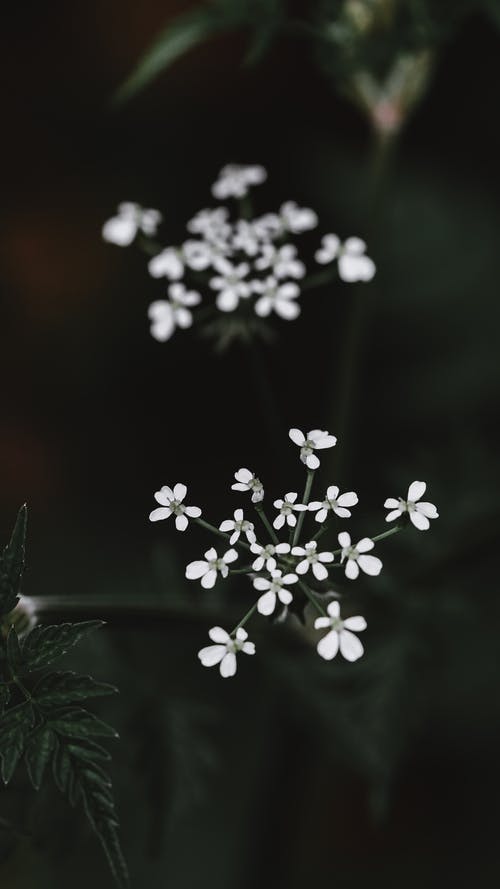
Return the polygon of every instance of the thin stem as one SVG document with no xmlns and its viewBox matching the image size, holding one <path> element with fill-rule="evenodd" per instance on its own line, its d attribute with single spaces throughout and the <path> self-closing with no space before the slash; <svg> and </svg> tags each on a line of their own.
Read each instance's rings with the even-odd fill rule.
<svg viewBox="0 0 500 889">
<path fill-rule="evenodd" d="M 227 540 L 229 540 L 231 536 L 224 532 L 207 522 L 201 518 L 194 518 L 192 521 L 204 528 L 221 537 Z M 250 551 L 250 546 L 240 539 L 238 539 L 234 545 L 236 546 L 240 546 Z"/>
<path fill-rule="evenodd" d="M 311 539 L 313 541 L 317 541 L 330 526 L 329 522 L 325 521 L 320 527 L 318 531 L 316 533 Z"/>
<path fill-rule="evenodd" d="M 322 615 L 327 616 L 327 612 L 320 603 L 316 596 L 310 588 L 303 581 L 299 580 L 299 586 L 309 600 Z"/>
<path fill-rule="evenodd" d="M 247 621 L 248 621 L 255 611 L 257 607 L 257 603 L 256 601 L 240 621 L 234 628 L 229 635 L 234 635 L 239 628 L 245 625 Z"/>
<path fill-rule="evenodd" d="M 395 534 L 402 530 L 404 526 L 400 525 L 397 525 L 392 528 L 378 535 L 376 535 L 370 538 L 374 543 L 378 541 L 382 540 Z M 333 551 L 333 555 L 337 555 L 342 553 L 342 548 Z"/>
<path fill-rule="evenodd" d="M 254 504 L 255 508 L 268 532 L 269 533 L 274 544 L 279 544 L 279 539 L 274 529 L 268 519 L 266 515 L 263 507 L 258 503 Z"/>
<path fill-rule="evenodd" d="M 253 569 L 252 565 L 249 565 L 242 568 L 236 569 L 230 569 L 229 572 L 232 575 L 241 574 L 245 574 L 253 570 Z"/>
<path fill-rule="evenodd" d="M 315 470 L 309 469 L 308 470 L 305 487 L 302 501 L 303 505 L 307 506 L 313 482 Z M 295 546 L 299 538 L 305 516 L 306 510 L 299 513 L 299 515 L 292 539 L 291 545 Z"/>
<path fill-rule="evenodd" d="M 306 278 L 301 282 L 300 287 L 301 291 L 304 291 L 316 288 L 332 282 L 338 277 L 337 266 L 333 263 L 328 268 Z"/>
</svg>

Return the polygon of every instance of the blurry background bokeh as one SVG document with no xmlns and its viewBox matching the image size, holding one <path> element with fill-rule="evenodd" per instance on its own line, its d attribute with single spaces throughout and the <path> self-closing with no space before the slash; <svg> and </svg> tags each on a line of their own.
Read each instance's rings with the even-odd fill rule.
<svg viewBox="0 0 500 889">
<path fill-rule="evenodd" d="M 121 696 L 103 709 L 123 737 L 113 754 L 116 795 L 134 885 L 157 889 L 300 888 L 314 883 L 352 889 L 370 884 L 388 889 L 452 885 L 488 889 L 498 885 L 499 604 L 496 558 L 500 472 L 495 424 L 500 391 L 498 362 L 500 193 L 498 110 L 500 34 L 479 3 L 439 47 L 426 89 L 379 176 L 373 133 L 365 117 L 320 69 L 304 40 L 281 36 L 256 66 L 241 67 L 247 37 L 237 31 L 217 37 L 186 55 L 142 93 L 118 108 L 110 99 L 162 26 L 189 5 L 157 0 L 10 4 L 3 28 L 1 327 L 0 527 L 5 541 L 20 503 L 31 507 L 26 594 L 55 601 L 50 617 L 103 615 L 109 627 L 81 649 L 77 666 L 121 687 Z M 409 533 L 380 545 L 384 573 L 349 590 L 367 620 L 366 657 L 357 664 L 322 663 L 301 629 L 253 624 L 259 653 L 230 683 L 201 668 L 195 656 L 213 622 L 229 625 L 252 601 L 247 580 L 207 593 L 183 579 L 184 565 L 203 551 L 208 540 L 198 529 L 180 536 L 169 523 L 151 525 L 147 518 L 158 486 L 184 480 L 207 518 L 217 524 L 240 503 L 229 489 L 235 469 L 248 465 L 260 475 L 273 498 L 303 486 L 303 475 L 286 431 L 291 426 L 329 428 L 340 440 L 323 481 L 358 491 L 361 503 L 352 526 L 360 535 L 384 530 L 383 501 L 423 477 L 442 516 L 427 534 Z M 195 211 L 210 204 L 210 184 L 227 161 L 265 164 L 270 178 L 255 194 L 260 211 L 292 198 L 318 211 L 321 230 L 366 236 L 379 273 L 359 292 L 340 282 L 304 299 L 300 322 L 278 324 L 275 344 L 260 347 L 258 359 L 277 401 L 270 423 L 244 347 L 215 356 L 211 344 L 191 331 L 160 345 L 149 336 L 146 306 L 163 294 L 162 284 L 148 277 L 143 254 L 102 243 L 101 226 L 122 199 L 161 209 L 174 242 Z M 111 885 L 103 857 L 80 812 L 69 813 L 49 786 L 36 798 L 20 781 L 0 793 L 0 884 L 8 889 L 61 889 Z M 338 403 L 338 373 L 353 300 L 363 301 L 362 337 L 348 406 Z"/>
</svg>

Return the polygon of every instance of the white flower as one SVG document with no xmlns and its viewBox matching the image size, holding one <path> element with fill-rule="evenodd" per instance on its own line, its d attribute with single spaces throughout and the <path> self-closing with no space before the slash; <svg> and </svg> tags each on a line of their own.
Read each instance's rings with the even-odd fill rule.
<svg viewBox="0 0 500 889">
<path fill-rule="evenodd" d="M 218 208 L 204 209 L 200 211 L 188 222 L 187 227 L 189 232 L 203 236 L 204 239 L 211 243 L 222 244 L 226 242 L 231 232 L 231 227 L 228 221 L 228 210 L 223 206 Z"/>
<path fill-rule="evenodd" d="M 318 218 L 315 212 L 309 208 L 301 208 L 293 201 L 288 201 L 283 204 L 280 209 L 280 215 L 283 227 L 288 231 L 295 233 L 300 233 L 315 228 L 318 223 Z"/>
<path fill-rule="evenodd" d="M 235 265 L 223 257 L 214 259 L 213 264 L 215 270 L 220 274 L 210 279 L 209 284 L 212 289 L 220 291 L 217 296 L 216 300 L 216 304 L 219 309 L 226 312 L 233 311 L 238 305 L 240 299 L 249 297 L 251 293 L 251 288 L 249 282 L 243 280 L 249 272 L 249 266 L 246 262 Z"/>
<path fill-rule="evenodd" d="M 420 500 L 426 490 L 426 483 L 419 481 L 414 481 L 409 485 L 406 501 L 401 498 L 389 498 L 384 502 L 384 507 L 392 510 L 386 517 L 386 521 L 392 521 L 398 518 L 406 512 L 409 516 L 410 520 L 415 527 L 420 530 L 427 530 L 430 526 L 429 519 L 435 519 L 439 517 L 436 506 L 429 502 L 424 502 Z"/>
<path fill-rule="evenodd" d="M 291 244 L 286 244 L 277 248 L 272 244 L 264 244 L 261 249 L 261 254 L 255 262 L 255 268 L 261 271 L 268 269 L 272 269 L 273 276 L 278 279 L 287 278 L 302 278 L 305 274 L 305 265 L 297 257 L 297 248 Z"/>
<path fill-rule="evenodd" d="M 157 340 L 163 342 L 169 339 L 173 334 L 177 326 L 183 329 L 189 328 L 193 322 L 192 314 L 189 308 L 199 304 L 201 300 L 200 294 L 195 291 L 187 291 L 183 283 L 170 284 L 168 291 L 170 299 L 154 301 L 149 307 L 148 316 L 152 322 L 151 327 L 151 335 Z"/>
<path fill-rule="evenodd" d="M 238 554 L 234 549 L 230 549 L 219 559 L 216 550 L 212 546 L 205 554 L 205 560 L 193 561 L 187 565 L 185 575 L 187 579 L 197 579 L 201 578 L 201 585 L 206 589 L 212 588 L 215 584 L 218 571 L 223 578 L 228 577 L 229 570 L 228 565 L 238 558 Z"/>
<path fill-rule="evenodd" d="M 236 631 L 234 639 L 222 628 L 217 626 L 209 629 L 209 638 L 217 644 L 205 647 L 198 652 L 198 656 L 203 666 L 208 667 L 220 664 L 219 670 L 222 677 L 227 678 L 235 675 L 237 668 L 236 654 L 241 651 L 252 656 L 256 652 L 254 643 L 247 641 L 249 634 L 240 626 Z"/>
<path fill-rule="evenodd" d="M 374 547 L 374 542 L 368 538 L 363 538 L 355 545 L 351 545 L 351 539 L 349 533 L 345 532 L 341 532 L 338 536 L 338 542 L 342 548 L 341 563 L 346 559 L 345 575 L 350 579 L 356 579 L 359 574 L 359 569 L 372 576 L 377 576 L 380 572 L 382 568 L 382 561 L 378 558 L 374 556 L 365 554 Z"/>
<path fill-rule="evenodd" d="M 167 247 L 151 259 L 148 263 L 148 272 L 154 278 L 158 278 L 165 277 L 172 281 L 179 280 L 184 275 L 184 265 L 181 253 L 179 249 L 175 247 Z"/>
<path fill-rule="evenodd" d="M 310 566 L 315 577 L 319 582 L 328 578 L 328 572 L 323 563 L 330 563 L 334 561 L 334 555 L 330 552 L 317 553 L 317 541 L 309 541 L 304 547 L 296 546 L 292 548 L 291 554 L 295 556 L 303 556 L 304 558 L 296 565 L 295 570 L 299 575 L 306 574 Z"/>
<path fill-rule="evenodd" d="M 254 524 L 244 519 L 244 514 L 242 509 L 236 509 L 234 512 L 234 520 L 224 520 L 219 527 L 219 530 L 226 532 L 232 531 L 233 532 L 230 538 L 230 546 L 234 545 L 239 538 L 241 533 L 245 534 L 248 541 L 251 545 L 255 542 L 256 538 L 254 531 Z"/>
<path fill-rule="evenodd" d="M 359 632 L 365 630 L 367 625 L 365 619 L 361 616 L 353 616 L 341 621 L 339 603 L 335 601 L 328 604 L 327 609 L 329 617 L 320 617 L 316 619 L 314 625 L 316 629 L 331 628 L 329 632 L 320 640 L 317 646 L 318 654 L 327 661 L 334 658 L 339 648 L 344 658 L 349 661 L 353 662 L 363 655 L 364 649 L 362 643 L 351 631 Z"/>
<path fill-rule="evenodd" d="M 358 495 L 354 492 L 347 492 L 339 496 L 339 488 L 333 485 L 328 487 L 324 501 L 313 501 L 308 504 L 309 511 L 318 511 L 314 519 L 319 522 L 324 522 L 328 515 L 329 511 L 333 511 L 337 515 L 343 518 L 347 518 L 351 516 L 351 511 L 345 507 L 355 506 L 358 502 Z"/>
<path fill-rule="evenodd" d="M 158 226 L 163 219 L 158 210 L 142 208 L 139 204 L 131 202 L 123 202 L 118 205 L 118 213 L 103 225 L 102 234 L 104 240 L 119 246 L 129 246 L 140 231 L 149 236 L 156 234 Z"/>
<path fill-rule="evenodd" d="M 247 254 L 247 256 L 252 257 L 256 256 L 261 249 L 260 239 L 253 223 L 246 220 L 239 219 L 235 225 L 232 241 L 232 247 L 236 250 L 240 250 Z"/>
<path fill-rule="evenodd" d="M 264 498 L 264 489 L 260 480 L 249 470 L 245 468 L 241 468 L 234 474 L 237 481 L 231 487 L 232 490 L 241 491 L 252 491 L 252 495 L 251 499 L 253 503 L 261 502 Z"/>
<path fill-rule="evenodd" d="M 375 265 L 372 259 L 365 255 L 366 246 L 365 242 L 357 237 L 350 237 L 343 243 L 338 260 L 339 277 L 346 282 L 369 281 L 374 277 L 376 269 Z"/>
<path fill-rule="evenodd" d="M 329 448 L 335 446 L 337 441 L 336 437 L 330 434 L 326 431 L 316 429 L 308 432 L 306 437 L 302 431 L 295 428 L 289 429 L 289 436 L 294 443 L 301 448 L 300 459 L 306 464 L 309 469 L 316 469 L 320 466 L 320 462 L 318 458 L 313 452 L 315 450 Z"/>
<path fill-rule="evenodd" d="M 273 527 L 278 530 L 284 526 L 285 522 L 291 527 L 295 527 L 297 522 L 296 516 L 294 515 L 294 511 L 303 511 L 307 510 L 307 506 L 295 502 L 298 496 L 296 492 L 290 492 L 285 495 L 284 500 L 280 499 L 274 501 L 274 505 L 279 511 L 279 513 L 273 522 Z"/>
<path fill-rule="evenodd" d="M 286 554 L 290 552 L 290 545 L 287 543 L 261 545 L 255 542 L 250 547 L 252 553 L 258 555 L 252 565 L 253 570 L 260 571 L 264 568 L 270 572 L 276 569 L 277 565 L 275 555 Z"/>
<path fill-rule="evenodd" d="M 188 518 L 198 518 L 201 514 L 201 508 L 193 506 L 185 506 L 183 502 L 187 493 L 187 489 L 185 485 L 181 483 L 174 484 L 173 490 L 168 486 L 164 486 L 154 494 L 155 500 L 162 506 L 153 510 L 149 516 L 150 521 L 154 522 L 168 518 L 172 514 L 176 515 L 175 523 L 177 530 L 184 531 L 188 525 Z"/>
<path fill-rule="evenodd" d="M 196 271 L 202 271 L 206 269 L 212 264 L 214 256 L 218 254 L 214 251 L 214 247 L 208 241 L 189 239 L 182 244 L 182 252 L 185 263 L 188 267 Z"/>
<path fill-rule="evenodd" d="M 328 234 L 323 236 L 321 242 L 321 247 L 315 252 L 315 260 L 320 264 L 328 264 L 338 257 L 341 243 L 337 235 L 333 234 Z"/>
<path fill-rule="evenodd" d="M 224 200 L 230 197 L 240 198 L 245 197 L 248 192 L 249 186 L 260 184 L 267 178 L 267 174 L 264 168 L 258 165 L 246 165 L 229 164 L 223 167 L 211 189 L 213 196 L 219 200 Z"/>
<path fill-rule="evenodd" d="M 266 242 L 275 238 L 282 234 L 284 230 L 283 223 L 279 215 L 275 213 L 267 213 L 260 217 L 253 219 L 253 225 L 254 231 L 261 241 Z"/>
<path fill-rule="evenodd" d="M 283 576 L 281 570 L 272 570 L 270 579 L 259 577 L 254 578 L 253 585 L 259 591 L 264 591 L 264 593 L 259 599 L 257 605 L 257 610 L 262 614 L 266 616 L 272 614 L 276 606 L 276 598 L 284 605 L 288 605 L 293 601 L 293 596 L 289 590 L 283 587 L 294 584 L 299 580 L 296 574 L 288 574 Z"/>
<path fill-rule="evenodd" d="M 255 313 L 261 317 L 267 317 L 273 311 L 281 317 L 287 320 L 293 320 L 299 316 L 301 310 L 300 305 L 295 300 L 300 294 L 300 290 L 298 286 L 295 282 L 287 282 L 279 285 L 275 278 L 270 277 L 263 281 L 253 281 L 253 291 L 263 294 L 256 300 L 255 307 Z"/>
</svg>

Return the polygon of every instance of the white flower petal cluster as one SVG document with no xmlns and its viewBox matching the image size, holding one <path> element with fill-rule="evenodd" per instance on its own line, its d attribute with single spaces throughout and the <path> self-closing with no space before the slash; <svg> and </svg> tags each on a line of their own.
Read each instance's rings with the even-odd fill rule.
<svg viewBox="0 0 500 889">
<path fill-rule="evenodd" d="M 185 531 L 188 526 L 188 519 L 201 517 L 201 508 L 194 506 L 186 506 L 183 502 L 187 493 L 187 486 L 181 483 L 174 484 L 173 489 L 168 486 L 164 486 L 153 495 L 155 499 L 161 506 L 153 510 L 149 516 L 150 521 L 154 522 L 168 518 L 171 515 L 175 515 L 175 524 L 178 531 Z"/>
<path fill-rule="evenodd" d="M 286 524 L 291 527 L 295 527 L 297 522 L 294 512 L 307 511 L 307 506 L 296 502 L 298 496 L 297 492 L 290 492 L 285 494 L 284 499 L 277 499 L 274 503 L 274 507 L 280 511 L 273 522 L 273 527 L 277 530 L 281 529 Z"/>
<path fill-rule="evenodd" d="M 102 229 L 102 236 L 104 240 L 118 246 L 129 246 L 132 242 L 140 231 L 147 236 L 154 236 L 162 220 L 162 216 L 159 210 L 142 208 L 139 204 L 131 202 L 123 202 L 118 205 L 117 214 L 105 222 Z"/>
<path fill-rule="evenodd" d="M 168 290 L 169 300 L 157 300 L 150 304 L 148 311 L 148 316 L 151 321 L 151 334 L 157 341 L 164 342 L 172 336 L 176 328 L 187 329 L 193 324 L 193 317 L 190 309 L 201 302 L 201 295 L 195 291 L 188 291 L 183 283 L 177 282 L 169 286 Z"/>
<path fill-rule="evenodd" d="M 219 200 L 225 200 L 228 198 L 244 198 L 248 193 L 249 187 L 260 184 L 268 177 L 266 171 L 261 165 L 249 165 L 227 164 L 220 172 L 216 181 L 212 186 L 212 193 L 215 198 Z"/>
<path fill-rule="evenodd" d="M 328 572 L 323 563 L 331 563 L 335 560 L 333 553 L 328 551 L 320 552 L 317 551 L 317 541 L 309 541 L 304 547 L 296 546 L 292 548 L 291 554 L 295 556 L 303 556 L 302 560 L 296 565 L 295 570 L 297 574 L 302 575 L 306 574 L 310 567 L 315 577 L 319 582 L 327 579 Z"/>
<path fill-rule="evenodd" d="M 372 576 L 377 576 L 380 572 L 382 568 L 382 562 L 379 558 L 372 555 L 365 555 L 374 548 L 374 543 L 370 538 L 364 537 L 354 545 L 351 544 L 351 538 L 348 532 L 341 532 L 338 536 L 338 542 L 342 548 L 341 563 L 346 562 L 345 569 L 345 575 L 350 579 L 356 579 L 359 575 L 360 568 L 365 573 Z"/>
<path fill-rule="evenodd" d="M 219 664 L 220 675 L 224 678 L 228 678 L 234 676 L 237 670 L 237 653 L 242 652 L 249 655 L 255 654 L 255 646 L 253 642 L 248 641 L 248 633 L 241 626 L 237 629 L 233 637 L 222 628 L 217 626 L 209 629 L 209 637 L 216 644 L 202 648 L 197 654 L 203 666 L 210 667 Z"/>
<path fill-rule="evenodd" d="M 327 489 L 324 501 L 313 501 L 308 504 L 308 510 L 316 512 L 315 519 L 318 522 L 323 523 L 331 512 L 342 518 L 348 518 L 352 515 L 348 507 L 355 506 L 358 502 L 358 495 L 354 492 L 349 492 L 339 495 L 339 488 L 331 484 Z"/>
<path fill-rule="evenodd" d="M 259 591 L 263 592 L 263 595 L 258 599 L 257 608 L 260 614 L 267 616 L 274 612 L 278 600 L 284 605 L 289 605 L 293 600 L 292 593 L 286 587 L 297 582 L 298 578 L 296 574 L 290 573 L 283 575 L 281 570 L 275 569 L 270 572 L 270 578 L 260 577 L 254 578 L 253 585 Z"/>
<path fill-rule="evenodd" d="M 228 577 L 229 570 L 228 566 L 238 558 L 236 550 L 230 549 L 221 557 L 219 557 L 216 550 L 212 546 L 205 554 L 205 560 L 193 561 L 187 565 L 185 575 L 187 579 L 193 580 L 201 578 L 201 584 L 203 588 L 208 589 L 212 588 L 215 584 L 218 572 L 224 578 Z"/>
<path fill-rule="evenodd" d="M 234 512 L 234 520 L 224 520 L 219 527 L 220 530 L 226 533 L 231 531 L 230 544 L 232 546 L 236 543 L 242 533 L 243 533 L 250 544 L 256 543 L 256 536 L 254 530 L 254 524 L 244 519 L 244 514 L 242 509 L 236 509 Z"/>
<path fill-rule="evenodd" d="M 276 555 L 282 555 L 290 553 L 290 546 L 288 543 L 268 544 L 264 545 L 254 542 L 250 548 L 252 553 L 258 556 L 252 564 L 252 570 L 260 572 L 264 567 L 267 571 L 271 572 L 277 568 Z"/>
<path fill-rule="evenodd" d="M 317 469 L 320 465 L 319 459 L 313 452 L 317 450 L 328 448 L 335 446 L 337 441 L 336 437 L 323 430 L 316 429 L 309 431 L 306 436 L 301 430 L 295 428 L 289 429 L 289 437 L 295 444 L 301 448 L 300 459 L 307 465 L 308 469 Z"/>
<path fill-rule="evenodd" d="M 261 502 L 264 498 L 264 489 L 260 479 L 255 476 L 251 471 L 246 468 L 240 468 L 235 474 L 236 483 L 231 486 L 232 490 L 243 492 L 252 491 L 252 495 L 251 499 L 253 503 Z"/>
<path fill-rule="evenodd" d="M 429 502 L 421 501 L 427 487 L 425 482 L 417 481 L 413 481 L 408 488 L 407 499 L 399 498 L 390 498 L 386 499 L 384 506 L 392 511 L 386 517 L 386 521 L 390 522 L 400 518 L 403 514 L 407 513 L 412 524 L 419 530 L 428 530 L 430 526 L 430 519 L 435 519 L 439 517 L 436 506 Z"/>
<path fill-rule="evenodd" d="M 335 657 L 339 649 L 344 658 L 352 663 L 362 656 L 364 649 L 362 644 L 352 631 L 359 632 L 365 630 L 367 625 L 365 619 L 361 616 L 354 616 L 341 620 L 340 615 L 340 607 L 338 601 L 328 603 L 327 609 L 328 616 L 316 618 L 314 625 L 316 629 L 330 628 L 328 633 L 322 637 L 317 646 L 318 654 L 327 661 Z"/>
<path fill-rule="evenodd" d="M 366 255 L 366 243 L 358 237 L 349 237 L 343 244 L 336 234 L 327 234 L 322 238 L 321 247 L 315 252 L 315 259 L 320 264 L 329 264 L 337 258 L 339 277 L 344 281 L 350 283 L 361 281 L 368 282 L 374 277 L 376 270 L 373 260 Z"/>
<path fill-rule="evenodd" d="M 263 317 L 269 316 L 273 311 L 282 318 L 286 320 L 293 320 L 297 318 L 301 311 L 300 305 L 295 301 L 300 294 L 300 290 L 297 284 L 292 281 L 280 284 L 276 279 L 270 276 L 265 281 L 253 281 L 253 292 L 261 294 L 255 304 L 255 311 L 258 316 Z"/>
<path fill-rule="evenodd" d="M 304 277 L 306 270 L 304 263 L 297 258 L 297 247 L 291 244 L 287 244 L 277 247 L 271 243 L 263 243 L 259 257 L 255 262 L 255 268 L 260 271 L 271 270 L 272 276 L 276 279 L 290 278 L 299 279 Z"/>
<path fill-rule="evenodd" d="M 236 265 L 223 257 L 219 257 L 212 262 L 215 269 L 219 274 L 211 278 L 208 285 L 219 293 L 216 298 L 216 304 L 219 310 L 226 312 L 234 311 L 238 306 L 240 299 L 244 299 L 250 297 L 252 290 L 251 284 L 245 280 L 250 268 L 247 262 L 240 263 Z"/>
</svg>

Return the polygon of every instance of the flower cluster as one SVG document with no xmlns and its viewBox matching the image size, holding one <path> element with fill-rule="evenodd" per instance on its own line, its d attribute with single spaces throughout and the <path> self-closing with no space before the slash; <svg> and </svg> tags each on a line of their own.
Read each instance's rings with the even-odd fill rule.
<svg viewBox="0 0 500 889">
<path fill-rule="evenodd" d="M 321 467 L 317 451 L 334 447 L 337 439 L 326 431 L 315 429 L 305 433 L 293 427 L 289 432 L 290 440 L 299 447 L 299 458 L 306 468 L 305 490 L 299 501 L 297 492 L 289 492 L 272 502 L 276 513 L 271 521 L 264 508 L 264 488 L 258 477 L 248 468 L 241 468 L 234 473 L 233 491 L 250 495 L 249 500 L 255 511 L 258 526 L 246 517 L 245 510 L 240 507 L 234 511 L 233 518 L 225 519 L 216 526 L 202 520 L 200 507 L 185 506 L 186 485 L 163 486 L 154 496 L 160 507 L 151 511 L 150 520 L 157 521 L 174 515 L 177 529 L 184 532 L 190 519 L 225 540 L 226 545 L 220 553 L 213 547 L 207 550 L 203 559 L 189 562 L 184 575 L 190 580 L 200 580 L 203 589 L 211 589 L 220 578 L 225 579 L 232 573 L 247 577 L 255 591 L 251 607 L 230 633 L 218 626 L 209 629 L 209 636 L 214 644 L 199 650 L 199 658 L 203 666 L 219 665 L 222 677 L 231 677 L 236 673 L 238 653 L 254 654 L 255 648 L 244 627 L 254 613 L 283 620 L 290 614 L 312 606 L 319 614 L 314 623 L 314 630 L 328 630 L 317 641 L 317 652 L 325 660 L 332 660 L 339 651 L 347 661 L 356 661 L 364 652 L 363 646 L 356 634 L 366 629 L 366 621 L 361 615 L 341 617 L 338 598 L 342 595 L 338 581 L 334 585 L 332 575 L 354 581 L 363 573 L 371 577 L 377 577 L 383 568 L 381 559 L 372 553 L 376 542 L 388 537 L 410 524 L 423 531 L 429 527 L 429 519 L 438 517 L 436 506 L 420 500 L 427 488 L 424 482 L 415 481 L 410 484 L 406 500 L 389 498 L 384 505 L 392 510 L 386 517 L 387 521 L 399 520 L 391 529 L 371 537 L 364 536 L 354 543 L 348 530 L 335 528 L 335 523 L 351 518 L 351 508 L 358 504 L 358 495 L 352 491 L 341 494 L 338 486 L 329 484 L 322 500 L 312 501 L 310 497 L 316 471 Z M 334 543 L 323 545 L 320 539 L 329 531 L 334 534 Z M 304 532 L 305 520 L 314 516 L 311 530 Z M 242 188 L 241 179 L 235 179 L 234 188 Z M 280 539 L 276 532 L 286 533 L 289 539 Z M 240 557 L 246 563 L 239 568 Z"/>
<path fill-rule="evenodd" d="M 229 164 L 223 168 L 211 189 L 213 197 L 220 201 L 236 201 L 234 214 L 227 205 L 200 210 L 187 224 L 187 237 L 181 244 L 162 246 L 155 240 L 162 218 L 160 212 L 129 202 L 120 203 L 116 215 L 105 223 L 102 230 L 104 240 L 119 246 L 128 246 L 136 239 L 152 257 L 148 264 L 149 275 L 164 282 L 165 294 L 148 307 L 152 336 L 162 342 L 168 340 L 178 328 L 185 329 L 193 324 L 193 308 L 202 304 L 202 296 L 197 287 L 202 286 L 207 298 L 204 316 L 238 312 L 248 322 L 252 315 L 262 319 L 274 314 L 285 320 L 295 320 L 301 313 L 299 298 L 302 290 L 315 285 L 314 276 L 308 278 L 306 266 L 293 239 L 318 227 L 318 217 L 314 210 L 300 206 L 289 199 L 277 211 L 252 216 L 249 205 L 249 193 L 251 188 L 265 181 L 267 174 L 262 166 Z M 327 266 L 345 282 L 369 281 L 375 275 L 375 265 L 367 255 L 365 242 L 356 237 L 349 237 L 343 244 L 336 234 L 326 234 L 314 255 L 315 263 Z"/>
</svg>

